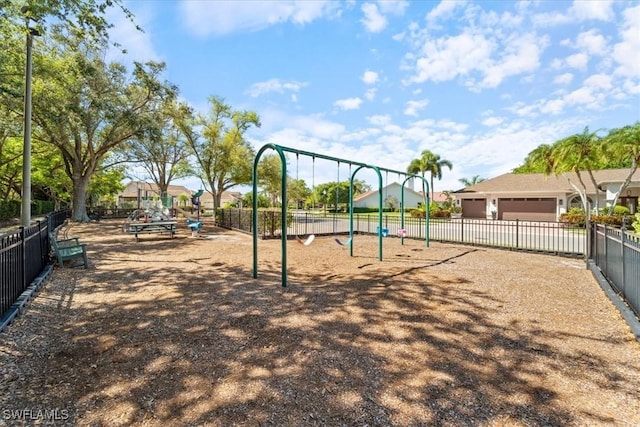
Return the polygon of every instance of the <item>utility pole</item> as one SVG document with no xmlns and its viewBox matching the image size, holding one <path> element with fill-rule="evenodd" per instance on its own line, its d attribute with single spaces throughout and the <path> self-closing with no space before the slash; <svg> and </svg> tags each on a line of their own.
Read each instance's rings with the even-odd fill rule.
<svg viewBox="0 0 640 427">
<path fill-rule="evenodd" d="M 24 105 L 24 132 L 23 155 L 23 173 L 22 194 L 21 217 L 21 225 L 24 227 L 29 227 L 31 222 L 31 126 L 32 92 L 31 86 L 32 74 L 32 53 L 33 37 L 41 35 L 37 30 L 29 26 L 29 22 L 31 18 L 28 14 L 28 9 L 25 5 L 21 10 L 26 17 L 27 36 L 26 43 L 26 59 L 25 82 Z"/>
</svg>

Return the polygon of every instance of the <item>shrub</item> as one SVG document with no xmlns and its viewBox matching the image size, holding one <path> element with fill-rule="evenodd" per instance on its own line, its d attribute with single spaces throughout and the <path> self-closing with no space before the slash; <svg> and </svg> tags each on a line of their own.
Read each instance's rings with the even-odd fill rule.
<svg viewBox="0 0 640 427">
<path fill-rule="evenodd" d="M 17 200 L 7 200 L 5 201 L 0 201 L 0 220 L 5 221 L 10 219 L 15 218 L 20 216 L 21 202 Z"/>
<path fill-rule="evenodd" d="M 639 212 L 635 214 L 635 220 L 632 224 L 633 229 L 634 227 L 635 233 L 640 233 L 640 212 Z"/>
<path fill-rule="evenodd" d="M 622 227 L 623 215 L 595 215 L 591 217 L 592 221 L 596 223 L 605 225 L 609 226 Z"/>
<path fill-rule="evenodd" d="M 563 223 L 566 223 L 572 226 L 579 227 L 584 227 L 586 223 L 586 218 L 584 212 L 580 209 L 573 208 L 567 213 L 561 214 L 559 221 Z"/>
</svg>

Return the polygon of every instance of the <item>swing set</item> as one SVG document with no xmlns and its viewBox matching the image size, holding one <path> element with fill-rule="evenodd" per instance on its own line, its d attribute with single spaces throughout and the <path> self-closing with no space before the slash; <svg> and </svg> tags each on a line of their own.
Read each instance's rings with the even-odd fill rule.
<svg viewBox="0 0 640 427">
<path fill-rule="evenodd" d="M 287 208 L 288 204 L 287 191 L 287 162 L 285 153 L 296 153 L 296 176 L 298 180 L 298 163 L 299 155 L 311 157 L 313 161 L 312 184 L 315 190 L 315 158 L 338 162 L 338 186 L 336 190 L 336 212 L 339 199 L 339 182 L 340 163 L 347 163 L 349 167 L 350 178 L 349 185 L 349 237 L 344 243 L 337 238 L 333 239 L 339 246 L 349 249 L 349 255 L 353 256 L 354 227 L 353 214 L 353 203 L 354 181 L 356 174 L 363 168 L 374 170 L 378 178 L 378 259 L 382 262 L 383 252 L 382 240 L 383 236 L 383 197 L 382 193 L 383 183 L 381 171 L 386 171 L 388 180 L 388 172 L 395 173 L 408 177 L 402 182 L 401 201 L 401 230 L 404 230 L 404 193 L 405 185 L 410 179 L 415 178 L 422 180 L 427 190 L 426 198 L 428 203 L 428 191 L 429 185 L 424 177 L 417 175 L 353 161 L 269 143 L 259 149 L 254 159 L 252 174 L 252 224 L 258 224 L 258 164 L 263 153 L 267 150 L 275 150 L 280 158 L 281 162 L 281 195 L 282 199 L 281 214 L 281 240 L 282 268 L 281 277 L 282 287 L 287 287 L 287 237 L 288 233 Z M 253 239 L 253 277 L 258 278 L 258 229 L 255 225 L 252 229 Z M 315 234 L 310 234 L 305 241 L 296 235 L 296 242 L 308 247 L 315 239 Z M 428 208 L 425 223 L 425 237 L 426 245 L 429 246 L 429 219 Z M 334 215 L 334 235 L 336 234 L 337 224 L 337 211 Z M 406 231 L 400 238 L 403 245 Z M 357 166 L 355 170 L 351 172 L 352 166 Z"/>
</svg>

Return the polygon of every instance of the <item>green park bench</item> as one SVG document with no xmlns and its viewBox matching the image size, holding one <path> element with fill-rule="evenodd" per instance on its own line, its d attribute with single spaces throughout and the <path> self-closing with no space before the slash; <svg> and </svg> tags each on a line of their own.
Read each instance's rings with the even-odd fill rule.
<svg viewBox="0 0 640 427">
<path fill-rule="evenodd" d="M 62 267 L 65 260 L 69 260 L 77 258 L 83 258 L 84 264 L 84 268 L 88 268 L 88 262 L 86 250 L 86 244 L 80 243 L 78 237 L 67 239 L 57 240 L 54 235 L 50 233 L 49 236 L 51 246 L 58 261 L 59 266 Z"/>
</svg>

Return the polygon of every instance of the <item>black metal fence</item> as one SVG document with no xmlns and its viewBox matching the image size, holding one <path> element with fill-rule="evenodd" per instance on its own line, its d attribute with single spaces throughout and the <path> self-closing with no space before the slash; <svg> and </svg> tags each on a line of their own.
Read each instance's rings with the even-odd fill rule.
<svg viewBox="0 0 640 427">
<path fill-rule="evenodd" d="M 5 317 L 13 305 L 42 272 L 50 260 L 50 246 L 48 233 L 63 224 L 68 215 L 68 211 L 59 211 L 48 214 L 44 219 L 29 227 L 21 227 L 16 231 L 0 236 L 0 326 L 4 325 Z"/>
<path fill-rule="evenodd" d="M 570 227 L 564 224 L 555 222 L 491 220 L 479 219 L 448 219 L 434 218 L 429 221 L 428 231 L 430 240 L 531 251 L 536 251 L 571 256 L 584 256 L 586 249 L 586 229 Z M 300 211 L 289 212 L 287 234 L 291 236 L 346 234 L 350 232 L 350 223 L 348 215 L 338 215 Z M 397 236 L 402 229 L 407 238 L 426 239 L 425 219 L 406 216 L 402 225 L 399 215 L 384 214 L 382 223 L 383 233 L 391 237 Z M 223 227 L 252 233 L 251 209 L 221 209 L 216 218 L 217 224 Z M 281 214 L 279 210 L 260 210 L 258 217 L 259 235 L 263 238 L 276 238 L 281 236 Z M 378 214 L 354 214 L 353 223 L 354 234 L 377 234 L 379 226 Z"/>
<path fill-rule="evenodd" d="M 624 230 L 594 223 L 592 230 L 590 257 L 621 298 L 636 314 L 640 319 L 640 238 Z"/>
</svg>

